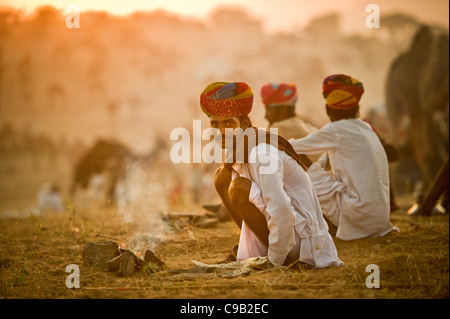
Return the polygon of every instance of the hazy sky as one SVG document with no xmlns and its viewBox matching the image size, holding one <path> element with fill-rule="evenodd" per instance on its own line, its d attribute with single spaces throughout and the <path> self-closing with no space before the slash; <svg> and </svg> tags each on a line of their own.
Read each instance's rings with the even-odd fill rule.
<svg viewBox="0 0 450 319">
<path fill-rule="evenodd" d="M 201 18 L 205 16 L 218 5 L 236 5 L 247 8 L 255 16 L 263 20 L 265 27 L 270 30 L 287 30 L 294 26 L 305 26 L 311 18 L 334 11 L 340 12 L 344 18 L 342 22 L 345 29 L 353 29 L 364 28 L 365 17 L 369 14 L 365 12 L 366 5 L 373 3 L 380 7 L 381 15 L 389 13 L 401 11 L 411 14 L 424 21 L 437 23 L 449 27 L 449 0 L 443 0 L 319 0 L 184 0 L 129 0 L 125 1 L 119 0 L 9 0 L 0 0 L 0 6 L 9 6 L 22 9 L 27 13 L 31 13 L 37 6 L 49 4 L 59 9 L 63 9 L 70 4 L 76 4 L 81 11 L 90 10 L 105 10 L 113 14 L 124 15 L 137 10 L 143 10 L 164 9 L 168 11 Z"/>
</svg>

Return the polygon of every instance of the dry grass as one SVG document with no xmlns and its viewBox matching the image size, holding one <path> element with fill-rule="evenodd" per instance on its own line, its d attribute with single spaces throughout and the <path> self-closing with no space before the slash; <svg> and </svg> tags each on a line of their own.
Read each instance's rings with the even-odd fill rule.
<svg viewBox="0 0 450 319">
<path fill-rule="evenodd" d="M 83 265 L 81 254 L 83 245 L 88 242 L 112 239 L 123 241 L 127 235 L 126 227 L 122 224 L 115 209 L 105 209 L 100 211 L 86 212 L 79 215 L 79 232 L 72 232 L 68 214 L 0 221 L 0 295 L 5 298 L 390 298 L 449 298 L 448 215 L 442 216 L 412 218 L 405 216 L 405 208 L 393 214 L 392 221 L 402 229 L 401 233 L 392 233 L 384 237 L 347 242 L 335 239 L 340 258 L 346 263 L 345 267 L 314 270 L 287 269 L 276 269 L 253 273 L 248 276 L 233 278 L 222 278 L 209 275 L 173 280 L 172 275 L 193 267 L 192 260 L 198 260 L 207 263 L 215 263 L 223 260 L 233 245 L 238 242 L 238 228 L 231 223 L 223 223 L 211 229 L 202 229 L 188 226 L 195 238 L 190 237 L 186 229 L 173 230 L 155 251 L 168 264 L 164 270 L 141 272 L 130 278 L 121 278 L 113 274 Z M 65 285 L 66 274 L 65 267 L 70 264 L 76 264 L 80 267 L 81 289 L 68 289 Z M 365 271 L 367 264 L 378 264 L 380 271 L 380 289 L 368 289 L 364 283 L 368 275 Z"/>
<path fill-rule="evenodd" d="M 89 207 L 76 210 L 75 225 L 80 231 L 72 231 L 74 219 L 70 211 L 59 215 L 33 216 L 26 215 L 22 218 L 0 219 L 0 298 L 12 298 L 195 298 L 381 298 L 416 299 L 420 298 L 449 299 L 449 215 L 441 216 L 410 218 L 405 213 L 411 202 L 409 198 L 400 201 L 401 209 L 391 216 L 392 222 L 401 229 L 401 233 L 394 232 L 384 237 L 346 242 L 335 239 L 339 257 L 344 261 L 346 267 L 314 270 L 287 269 L 275 269 L 253 273 L 245 277 L 223 278 L 207 275 L 181 279 L 175 275 L 194 266 L 192 259 L 208 263 L 216 263 L 224 259 L 234 245 L 238 243 L 239 229 L 231 222 L 219 224 L 213 228 L 203 229 L 190 226 L 175 228 L 166 236 L 166 240 L 155 249 L 155 254 L 166 262 L 167 266 L 164 270 L 141 272 L 130 278 L 122 278 L 112 273 L 87 267 L 83 263 L 81 255 L 83 246 L 90 241 L 112 240 L 122 243 L 133 229 L 122 222 L 117 209 Z M 53 169 L 47 169 L 35 172 L 24 157 L 21 162 L 14 158 L 8 159 L 1 157 L 0 162 L 0 205 L 0 209 L 25 208 L 32 204 L 37 186 L 45 180 L 59 180 L 63 188 L 67 184 L 70 171 L 68 165 L 58 165 Z M 68 274 L 65 270 L 68 264 L 77 264 L 80 268 L 80 289 L 67 289 L 65 283 Z M 365 284 L 368 274 L 365 270 L 368 264 L 378 264 L 380 271 L 380 289 L 368 289 Z"/>
</svg>

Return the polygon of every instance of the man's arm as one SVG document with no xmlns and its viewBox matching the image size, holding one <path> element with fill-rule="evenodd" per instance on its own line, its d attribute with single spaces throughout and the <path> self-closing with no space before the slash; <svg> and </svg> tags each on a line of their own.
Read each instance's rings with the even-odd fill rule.
<svg viewBox="0 0 450 319">
<path fill-rule="evenodd" d="M 232 166 L 225 165 L 218 168 L 215 173 L 214 178 L 214 185 L 217 192 L 220 197 L 225 208 L 229 215 L 235 222 L 240 229 L 242 226 L 242 219 L 233 209 L 228 195 L 228 191 L 232 180 Z"/>
<path fill-rule="evenodd" d="M 339 136 L 332 125 L 329 125 L 332 123 L 326 125 L 318 131 L 311 133 L 307 136 L 303 138 L 299 139 L 289 139 L 289 141 L 293 146 L 295 151 L 300 154 L 316 154 L 334 150 L 338 148 L 339 144 Z"/>
</svg>

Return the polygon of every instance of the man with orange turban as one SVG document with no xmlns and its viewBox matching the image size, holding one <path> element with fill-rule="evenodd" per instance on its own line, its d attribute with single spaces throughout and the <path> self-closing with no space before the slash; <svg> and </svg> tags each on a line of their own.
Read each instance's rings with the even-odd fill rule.
<svg viewBox="0 0 450 319">
<path fill-rule="evenodd" d="M 295 109 L 298 98 L 298 93 L 297 86 L 292 83 L 275 83 L 271 82 L 263 85 L 261 89 L 261 96 L 265 109 L 265 118 L 268 120 L 269 124 L 268 128 L 278 128 L 278 134 L 287 139 L 297 139 L 305 137 L 311 133 L 317 131 L 318 129 L 309 123 L 306 122 L 296 115 Z M 320 158 L 321 154 L 309 155 L 309 160 L 316 161 Z"/>
<path fill-rule="evenodd" d="M 231 83 L 223 82 L 216 82 L 207 86 L 200 96 L 201 109 L 209 116 L 211 127 L 218 129 L 213 139 L 229 153 L 225 164 L 217 169 L 214 178 L 214 185 L 228 213 L 241 230 L 236 259 L 242 260 L 254 257 L 267 256 L 270 262 L 276 265 L 288 264 L 299 261 L 315 268 L 344 265 L 337 255 L 337 251 L 321 211 L 319 202 L 311 182 L 306 172 L 306 167 L 287 140 L 278 135 L 253 127 L 248 116 L 252 108 L 253 94 L 251 89 L 246 83 L 240 82 Z M 275 163 L 275 170 L 268 172 L 264 170 L 267 163 L 263 158 Z M 247 140 L 242 144 L 237 143 L 239 131 L 247 135 Z M 237 161 L 240 153 L 244 153 L 243 161 Z M 272 144 L 273 139 L 277 145 Z"/>
<path fill-rule="evenodd" d="M 297 153 L 308 154 L 325 153 L 319 160 L 310 166 L 308 173 L 313 183 L 325 216 L 337 227 L 336 237 L 345 240 L 382 236 L 397 228 L 392 225 L 390 219 L 389 178 L 388 163 L 385 151 L 378 137 L 369 124 L 359 119 L 359 103 L 364 91 L 363 83 L 349 75 L 337 74 L 326 78 L 323 83 L 323 95 L 326 101 L 326 111 L 331 123 L 326 124 L 323 128 L 301 139 L 289 139 Z M 331 166 L 331 171 L 326 170 L 327 166 Z"/>
</svg>

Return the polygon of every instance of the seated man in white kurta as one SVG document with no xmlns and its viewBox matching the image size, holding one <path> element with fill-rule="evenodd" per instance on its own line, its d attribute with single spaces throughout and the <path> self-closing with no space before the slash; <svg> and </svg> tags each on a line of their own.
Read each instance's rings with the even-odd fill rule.
<svg viewBox="0 0 450 319">
<path fill-rule="evenodd" d="M 253 130 L 261 135 L 255 134 L 256 142 L 252 143 L 250 136 L 241 148 L 236 138 L 230 154 L 232 160 L 217 170 L 215 176 L 215 186 L 227 211 L 241 230 L 237 259 L 242 260 L 254 257 L 267 256 L 270 262 L 276 265 L 289 264 L 298 260 L 315 268 L 344 265 L 338 257 L 336 248 L 320 209 L 320 205 L 310 180 L 300 159 L 287 141 L 278 135 L 270 135 L 265 131 L 253 127 L 248 116 L 252 107 L 253 93 L 247 84 L 240 82 L 236 83 L 216 82 L 208 86 L 201 95 L 201 108 L 209 116 L 211 126 L 218 130 L 218 141 L 223 149 L 228 149 L 226 128 L 236 131 L 237 128 Z M 264 157 L 276 165 L 270 173 L 262 168 L 268 166 L 259 159 Z M 276 147 L 269 144 L 270 136 L 276 139 Z M 240 163 L 236 160 L 239 156 L 242 151 L 244 160 Z"/>
<path fill-rule="evenodd" d="M 261 96 L 265 109 L 265 117 L 269 123 L 268 129 L 273 128 L 278 128 L 278 134 L 282 136 L 286 139 L 297 139 L 305 137 L 311 133 L 319 130 L 314 126 L 297 116 L 295 111 L 298 98 L 298 93 L 297 86 L 293 83 L 283 83 L 285 82 L 275 83 L 265 83 L 261 88 Z M 302 156 L 302 160 L 316 162 L 321 156 L 321 154 L 314 154 L 316 155 L 311 155 L 306 159 Z"/>
<path fill-rule="evenodd" d="M 382 236 L 397 228 L 390 223 L 389 177 L 387 156 L 379 139 L 370 126 L 359 118 L 359 102 L 364 90 L 362 83 L 356 79 L 342 74 L 328 76 L 323 82 L 323 93 L 326 100 L 326 110 L 331 122 L 327 124 L 321 129 L 301 139 L 288 139 L 298 154 L 314 154 L 326 152 L 320 160 L 310 166 L 308 172 L 323 210 L 324 215 L 334 224 L 338 227 L 335 237 L 345 240 Z"/>
</svg>

